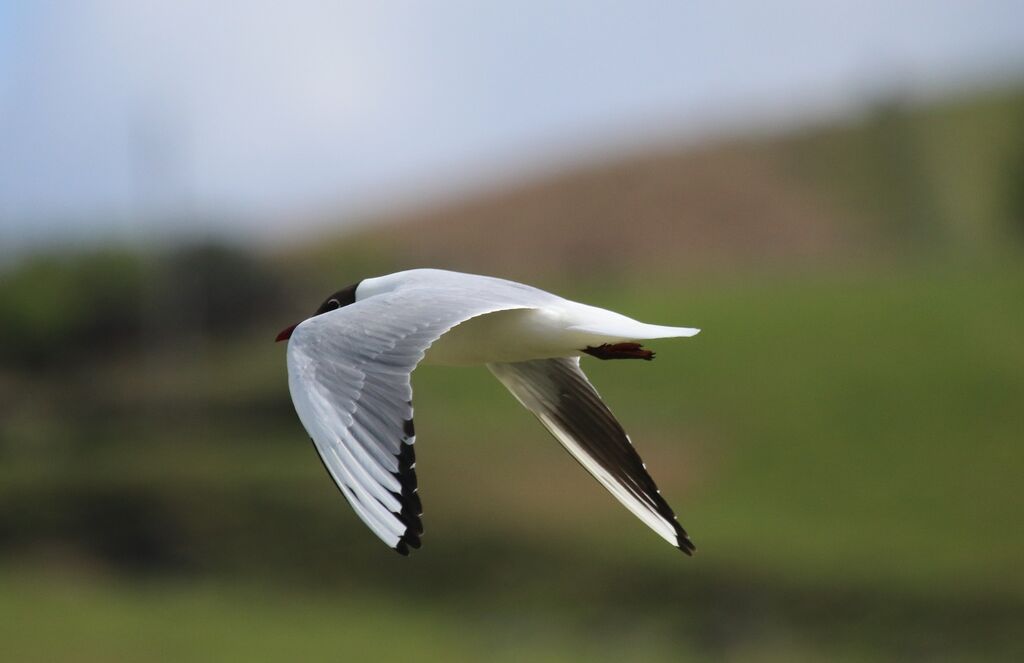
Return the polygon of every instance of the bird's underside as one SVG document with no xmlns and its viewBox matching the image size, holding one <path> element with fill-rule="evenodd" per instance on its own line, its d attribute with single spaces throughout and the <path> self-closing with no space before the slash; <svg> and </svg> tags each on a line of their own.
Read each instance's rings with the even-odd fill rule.
<svg viewBox="0 0 1024 663">
<path fill-rule="evenodd" d="M 423 529 L 415 466 L 411 373 L 436 342 L 445 352 L 435 355 L 448 359 L 460 348 L 470 347 L 474 358 L 491 354 L 510 356 L 508 347 L 494 352 L 465 332 L 474 328 L 501 335 L 510 325 L 495 332 L 494 320 L 518 320 L 534 338 L 514 341 L 516 353 L 535 352 L 546 342 L 556 352 L 558 342 L 573 342 L 558 355 L 518 361 L 485 361 L 488 368 L 588 472 L 631 512 L 663 538 L 689 555 L 696 549 L 658 489 L 626 434 L 579 367 L 581 353 L 604 359 L 650 359 L 654 356 L 637 339 L 692 335 L 696 330 L 645 325 L 610 312 L 602 319 L 592 309 L 519 284 L 478 277 L 470 285 L 444 272 L 432 276 L 431 289 L 399 288 L 307 320 L 296 327 L 288 348 L 289 384 L 296 410 L 332 478 L 362 521 L 388 545 L 403 555 L 420 546 Z M 567 330 L 553 340 L 551 328 L 556 324 Z M 458 348 L 451 341 L 461 338 Z"/>
</svg>

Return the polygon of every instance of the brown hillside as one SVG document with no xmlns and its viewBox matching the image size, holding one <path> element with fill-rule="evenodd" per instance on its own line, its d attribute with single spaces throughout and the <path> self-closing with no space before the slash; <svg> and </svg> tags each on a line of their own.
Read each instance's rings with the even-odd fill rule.
<svg viewBox="0 0 1024 663">
<path fill-rule="evenodd" d="M 391 218 L 360 235 L 393 256 L 402 266 L 429 265 L 512 275 L 523 269 L 576 273 L 597 268 L 674 270 L 725 262 L 809 257 L 832 254 L 847 242 L 838 210 L 822 201 L 810 185 L 800 179 L 786 161 L 765 145 L 741 143 L 689 152 L 650 154 L 485 194 L 404 217 Z"/>
<path fill-rule="evenodd" d="M 527 278 L 543 271 L 574 275 L 597 269 L 638 273 L 799 261 L 830 260 L 853 253 L 896 251 L 899 255 L 926 247 L 999 246 L 1008 240 L 1009 220 L 1019 218 L 1018 174 L 1024 152 L 1023 95 L 1018 85 L 920 106 L 892 100 L 867 111 L 858 121 L 802 129 L 788 135 L 734 141 L 695 149 L 669 145 L 606 163 L 569 170 L 554 176 L 514 184 L 414 212 L 383 218 L 335 240 L 295 248 L 293 263 L 313 268 L 320 278 L 359 278 L 372 271 L 430 265 Z"/>
</svg>

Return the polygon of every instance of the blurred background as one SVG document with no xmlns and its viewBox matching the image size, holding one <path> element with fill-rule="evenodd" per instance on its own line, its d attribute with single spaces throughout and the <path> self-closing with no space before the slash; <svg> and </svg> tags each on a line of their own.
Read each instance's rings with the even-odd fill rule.
<svg viewBox="0 0 1024 663">
<path fill-rule="evenodd" d="M 790 2 L 776 3 L 396 3 L 0 2 L 0 585 L 0 647 L 6 660 L 580 660 L 1022 660 L 1024 417 L 1024 11 L 1019 2 Z M 695 339 L 657 342 L 655 363 L 584 361 L 587 372 L 626 427 L 700 551 L 685 559 L 614 502 L 483 369 L 425 368 L 414 375 L 425 544 L 408 559 L 390 552 L 360 523 L 326 476 L 291 407 L 278 329 L 310 313 L 329 292 L 368 276 L 422 265 L 476 271 L 520 280 L 649 321 L 703 328 Z"/>
</svg>

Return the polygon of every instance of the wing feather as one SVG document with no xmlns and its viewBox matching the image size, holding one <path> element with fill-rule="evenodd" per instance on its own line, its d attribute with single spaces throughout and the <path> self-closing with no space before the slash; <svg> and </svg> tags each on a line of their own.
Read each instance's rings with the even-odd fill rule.
<svg viewBox="0 0 1024 663">
<path fill-rule="evenodd" d="M 431 344 L 453 327 L 473 317 L 509 309 L 537 307 L 549 302 L 555 296 L 522 285 L 483 277 L 443 273 L 431 275 L 432 281 L 381 293 L 303 322 L 294 329 L 288 347 L 289 387 L 297 413 L 332 479 L 360 518 L 384 543 L 404 554 L 420 545 L 422 508 L 416 480 L 411 375 Z"/>
<path fill-rule="evenodd" d="M 530 410 L 575 459 L 638 518 L 663 538 L 687 554 L 694 552 L 695 547 L 655 484 L 627 435 L 580 368 L 578 357 L 571 357 L 487 365 L 492 372 L 526 408 Z"/>
</svg>

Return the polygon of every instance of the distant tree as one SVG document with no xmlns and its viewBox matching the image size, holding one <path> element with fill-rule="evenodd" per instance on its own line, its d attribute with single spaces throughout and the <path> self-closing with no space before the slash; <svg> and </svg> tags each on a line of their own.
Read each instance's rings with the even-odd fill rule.
<svg viewBox="0 0 1024 663">
<path fill-rule="evenodd" d="M 1002 186 L 1002 200 L 1004 212 L 1009 228 L 1010 234 L 1014 236 L 1016 240 L 1024 242 L 1024 123 L 1022 123 L 1014 149 L 1004 171 Z"/>
<path fill-rule="evenodd" d="M 878 201 L 885 217 L 889 231 L 898 240 L 910 245 L 926 246 L 935 244 L 944 239 L 946 220 L 940 208 L 935 204 L 934 183 L 929 175 L 918 140 L 914 118 L 907 110 L 902 98 L 894 97 L 880 102 L 875 108 L 870 122 L 875 158 L 875 176 L 879 184 L 878 190 L 883 199 Z"/>
<path fill-rule="evenodd" d="M 62 367 L 124 350 L 139 344 L 160 345 L 181 334 L 232 336 L 273 314 L 280 305 L 283 287 L 275 272 L 256 256 L 226 245 L 206 243 L 182 246 L 154 256 L 117 248 L 78 254 L 49 254 L 29 258 L 0 275 L 0 366 L 32 370 Z"/>
<path fill-rule="evenodd" d="M 255 256 L 240 249 L 217 243 L 198 243 L 179 247 L 166 254 L 161 261 L 160 282 L 157 287 L 164 310 L 163 318 L 173 328 L 181 326 L 200 333 L 221 335 L 236 332 L 259 320 L 263 320 L 280 305 L 283 289 L 280 279 L 268 265 Z"/>
<path fill-rule="evenodd" d="M 0 278 L 0 360 L 6 365 L 25 368 L 44 368 L 58 365 L 119 346 L 137 337 L 140 329 L 145 267 L 138 256 L 123 250 L 106 250 L 87 254 L 38 256 L 18 265 Z"/>
</svg>

